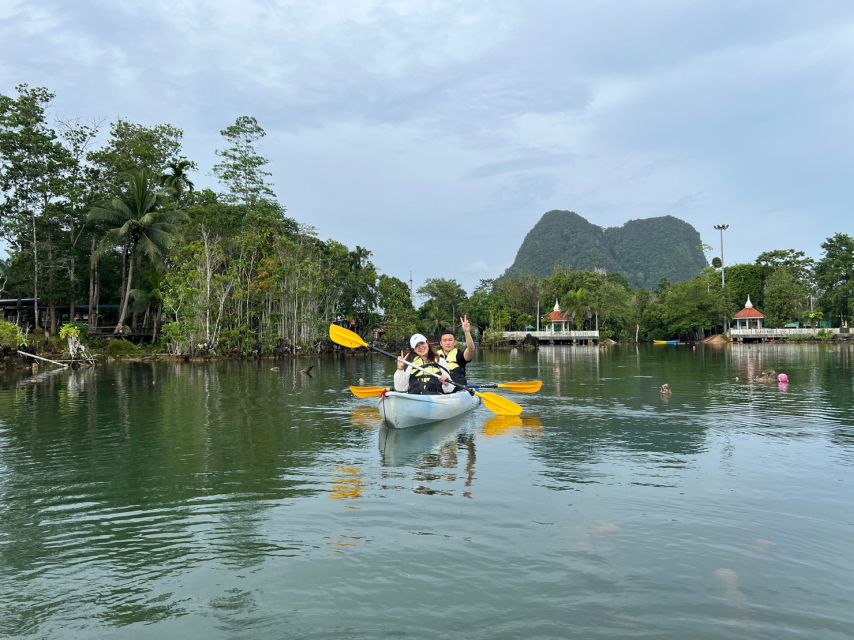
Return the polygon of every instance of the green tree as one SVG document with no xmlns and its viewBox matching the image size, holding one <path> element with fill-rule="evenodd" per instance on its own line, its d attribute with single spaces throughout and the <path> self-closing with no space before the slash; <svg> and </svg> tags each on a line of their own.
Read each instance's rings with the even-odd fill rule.
<svg viewBox="0 0 854 640">
<path fill-rule="evenodd" d="M 760 309 L 765 309 L 765 290 L 767 278 L 774 271 L 771 267 L 758 264 L 736 264 L 726 268 L 726 291 L 730 302 L 739 308 L 743 306 L 749 295 L 754 305 Z"/>
<path fill-rule="evenodd" d="M 383 274 L 379 276 L 377 290 L 379 306 L 382 308 L 384 317 L 385 340 L 394 343 L 405 342 L 410 335 L 416 331 L 417 326 L 417 316 L 412 302 L 410 289 L 406 283 L 397 278 Z"/>
<path fill-rule="evenodd" d="M 789 322 L 797 320 L 801 317 L 806 305 L 805 301 L 808 291 L 806 287 L 799 279 L 796 273 L 786 267 L 777 267 L 767 280 L 764 299 L 765 303 L 764 312 L 771 326 L 780 327 Z"/>
<path fill-rule="evenodd" d="M 493 297 L 497 306 L 502 307 L 508 311 L 509 325 L 512 329 L 524 330 L 527 325 L 534 323 L 542 287 L 542 279 L 531 275 L 518 277 L 506 277 L 495 281 L 493 288 Z"/>
<path fill-rule="evenodd" d="M 88 215 L 91 222 L 102 222 L 110 226 L 100 243 L 103 251 L 116 246 L 123 246 L 126 277 L 118 321 L 114 333 L 121 333 L 124 324 L 133 287 L 134 266 L 140 252 L 153 264 L 160 264 L 177 229 L 177 225 L 187 218 L 183 212 L 162 209 L 164 194 L 158 191 L 148 172 L 140 171 L 129 174 L 128 188 L 122 195 L 93 208 Z"/>
<path fill-rule="evenodd" d="M 0 230 L 9 241 L 13 251 L 27 251 L 31 258 L 32 287 L 34 302 L 35 327 L 39 327 L 39 314 L 40 276 L 45 258 L 43 249 L 49 228 L 57 223 L 50 219 L 52 205 L 62 196 L 62 177 L 70 162 L 68 153 L 59 141 L 55 132 L 46 121 L 46 109 L 56 95 L 45 88 L 21 84 L 16 87 L 18 98 L 0 95 L 0 190 L 4 196 L 0 208 Z"/>
<path fill-rule="evenodd" d="M 820 292 L 819 304 L 828 315 L 834 318 L 850 318 L 854 312 L 854 237 L 844 233 L 837 233 L 820 245 L 824 254 L 815 267 L 815 280 Z"/>
<path fill-rule="evenodd" d="M 185 192 L 193 192 L 195 189 L 195 185 L 189 178 L 188 171 L 195 169 L 195 164 L 186 159 L 171 160 L 167 164 L 167 171 L 161 175 L 160 184 L 169 189 L 175 197 L 176 205 L 180 208 L 182 201 Z"/>
<path fill-rule="evenodd" d="M 489 325 L 490 316 L 492 309 L 493 299 L 492 292 L 495 280 L 491 279 L 482 279 L 476 287 L 474 291 L 468 300 L 467 307 L 469 318 L 472 324 L 482 329 Z"/>
<path fill-rule="evenodd" d="M 88 159 L 93 167 L 90 178 L 99 199 L 106 199 L 124 188 L 129 173 L 142 171 L 154 176 L 160 176 L 166 173 L 169 164 L 186 160 L 181 157 L 183 130 L 168 124 L 162 124 L 149 127 L 120 119 L 111 124 L 110 134 L 107 144 L 102 148 L 88 153 Z"/>
<path fill-rule="evenodd" d="M 417 291 L 418 294 L 427 298 L 421 308 L 422 319 L 429 320 L 431 331 L 438 331 L 446 328 L 450 329 L 456 326 L 457 319 L 467 311 L 468 296 L 459 283 L 453 279 L 432 278 L 427 280 Z"/>
<path fill-rule="evenodd" d="M 265 179 L 271 175 L 265 168 L 269 161 L 257 152 L 255 144 L 267 134 L 253 116 L 239 116 L 234 123 L 220 132 L 229 146 L 225 149 L 215 151 L 223 160 L 213 166 L 213 172 L 228 189 L 224 199 L 228 202 L 252 206 L 262 199 L 275 200 L 274 192 Z"/>
<path fill-rule="evenodd" d="M 797 251 L 793 249 L 779 249 L 762 252 L 756 259 L 756 264 L 767 268 L 767 272 L 781 268 L 786 268 L 801 283 L 805 286 L 809 286 L 812 281 L 813 273 L 815 262 L 812 258 L 807 257 L 803 251 Z"/>
<path fill-rule="evenodd" d="M 722 326 L 727 318 L 732 314 L 734 307 L 727 301 L 716 273 L 713 269 L 707 268 L 701 275 L 691 281 L 671 285 L 670 288 L 657 290 L 655 301 L 648 305 L 644 313 L 644 333 L 655 339 L 668 339 L 681 336 L 688 336 L 699 339 L 705 337 L 706 331 Z"/>
<path fill-rule="evenodd" d="M 602 337 L 618 337 L 625 338 L 631 335 L 632 297 L 629 288 L 608 278 L 597 291 L 594 300 L 594 310 L 597 315 L 598 323 L 598 328 Z"/>
</svg>

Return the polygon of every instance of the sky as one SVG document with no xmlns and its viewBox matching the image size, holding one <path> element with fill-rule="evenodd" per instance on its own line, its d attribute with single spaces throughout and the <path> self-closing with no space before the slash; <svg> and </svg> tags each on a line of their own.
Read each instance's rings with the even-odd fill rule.
<svg viewBox="0 0 854 640">
<path fill-rule="evenodd" d="M 691 223 L 719 256 L 720 238 L 714 224 L 730 224 L 724 235 L 725 263 L 752 262 L 762 250 L 793 247 L 819 259 L 822 241 L 837 232 L 854 233 L 854 3 L 847 1 L 642 1 L 500 0 L 478 1 L 278 0 L 204 1 L 0 0 L 0 93 L 13 96 L 18 83 L 47 87 L 57 94 L 50 116 L 110 122 L 120 118 L 147 125 L 169 123 L 184 130 L 184 154 L 199 164 L 195 186 L 220 188 L 210 171 L 224 145 L 219 132 L 241 115 L 254 115 L 267 133 L 257 148 L 268 159 L 273 189 L 292 217 L 316 228 L 318 236 L 368 248 L 379 271 L 420 286 L 427 277 L 455 278 L 470 292 L 480 279 L 499 276 L 512 262 L 525 235 L 549 209 L 569 209 L 606 228 L 634 219 L 670 214 Z"/>
</svg>

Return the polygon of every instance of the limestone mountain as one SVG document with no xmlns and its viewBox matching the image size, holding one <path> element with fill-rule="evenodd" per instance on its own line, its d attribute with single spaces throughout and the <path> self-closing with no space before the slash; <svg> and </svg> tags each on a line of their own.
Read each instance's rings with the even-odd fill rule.
<svg viewBox="0 0 854 640">
<path fill-rule="evenodd" d="M 672 282 L 686 281 L 696 276 L 708 264 L 700 248 L 701 237 L 693 226 L 671 215 L 630 221 L 619 227 L 603 228 L 591 223 L 573 211 L 552 210 L 544 214 L 527 235 L 518 251 L 514 262 L 504 275 L 509 276 L 534 275 L 546 277 L 552 274 L 556 266 L 571 266 L 574 270 L 591 270 L 600 269 L 625 275 L 633 286 L 654 289 L 663 277 Z"/>
</svg>

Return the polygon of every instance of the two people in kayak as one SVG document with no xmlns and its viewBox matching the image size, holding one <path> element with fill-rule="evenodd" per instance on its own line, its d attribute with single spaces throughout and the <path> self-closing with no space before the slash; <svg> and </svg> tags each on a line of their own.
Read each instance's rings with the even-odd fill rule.
<svg viewBox="0 0 854 640">
<path fill-rule="evenodd" d="M 471 333 L 471 325 L 466 315 L 461 320 L 466 339 L 466 347 L 464 351 L 457 346 L 453 331 L 445 331 L 441 334 L 438 352 L 430 346 L 425 336 L 419 333 L 414 334 L 410 339 L 411 350 L 405 355 L 402 351 L 397 363 L 397 370 L 394 376 L 394 387 L 396 391 L 418 394 L 433 394 L 452 393 L 466 386 L 466 365 L 473 359 L 475 348 Z"/>
</svg>

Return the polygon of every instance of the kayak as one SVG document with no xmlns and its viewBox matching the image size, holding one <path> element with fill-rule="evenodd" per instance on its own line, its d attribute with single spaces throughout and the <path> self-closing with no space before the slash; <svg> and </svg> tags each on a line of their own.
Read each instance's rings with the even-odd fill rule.
<svg viewBox="0 0 854 640">
<path fill-rule="evenodd" d="M 678 345 L 680 341 L 676 340 L 654 340 L 653 343 L 657 345 Z"/>
<path fill-rule="evenodd" d="M 384 394 L 379 401 L 379 409 L 382 416 L 390 426 L 400 429 L 422 424 L 444 420 L 460 415 L 478 406 L 481 401 L 479 397 L 463 391 L 445 395 L 420 395 L 391 391 Z"/>
</svg>

